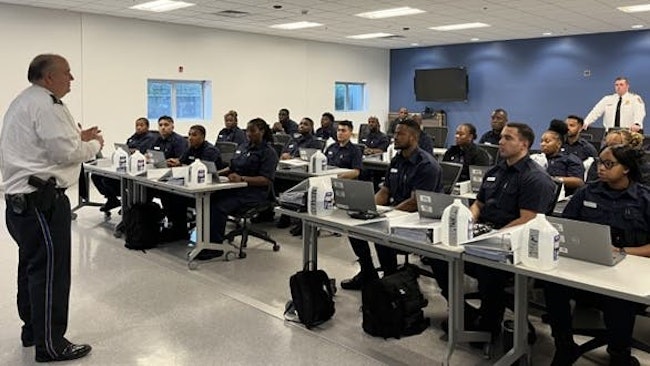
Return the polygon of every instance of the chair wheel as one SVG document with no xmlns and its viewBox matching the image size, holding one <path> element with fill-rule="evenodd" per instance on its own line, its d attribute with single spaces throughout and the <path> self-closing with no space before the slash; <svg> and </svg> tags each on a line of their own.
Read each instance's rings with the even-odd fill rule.
<svg viewBox="0 0 650 366">
<path fill-rule="evenodd" d="M 111 213 L 110 211 L 106 211 L 104 214 L 105 219 L 106 218 L 110 218 L 111 217 Z"/>
<path fill-rule="evenodd" d="M 198 268 L 198 263 L 195 261 L 189 261 L 188 264 L 188 269 L 190 270 L 194 270 Z"/>
<path fill-rule="evenodd" d="M 274 252 L 276 252 L 280 250 L 280 245 L 276 244 L 274 244 L 272 249 L 273 249 Z"/>
<path fill-rule="evenodd" d="M 246 252 L 240 252 L 239 254 L 239 258 L 242 259 L 246 258 L 247 256 Z"/>
<path fill-rule="evenodd" d="M 73 220 L 73 221 L 77 219 L 77 214 L 75 213 L 71 213 L 71 220 Z"/>
<path fill-rule="evenodd" d="M 234 258 L 236 253 L 232 251 L 227 251 L 225 257 L 225 261 L 229 261 L 233 259 Z"/>
</svg>

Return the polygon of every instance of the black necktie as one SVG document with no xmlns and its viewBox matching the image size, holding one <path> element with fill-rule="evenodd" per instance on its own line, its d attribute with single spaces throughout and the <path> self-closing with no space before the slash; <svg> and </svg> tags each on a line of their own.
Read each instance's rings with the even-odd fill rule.
<svg viewBox="0 0 650 366">
<path fill-rule="evenodd" d="M 614 123 L 614 127 L 620 127 L 620 109 L 622 100 L 622 96 L 619 96 L 619 100 L 617 104 L 616 110 Z"/>
</svg>

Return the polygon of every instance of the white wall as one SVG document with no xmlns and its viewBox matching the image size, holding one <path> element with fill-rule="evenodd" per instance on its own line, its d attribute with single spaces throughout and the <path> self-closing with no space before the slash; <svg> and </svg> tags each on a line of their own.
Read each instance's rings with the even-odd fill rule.
<svg viewBox="0 0 650 366">
<path fill-rule="evenodd" d="M 348 118 L 357 124 L 365 121 L 369 115 L 378 115 L 383 122 L 388 112 L 389 88 L 389 50 L 365 48 L 196 27 L 0 4 L 0 42 L 4 49 L 0 80 L 4 81 L 0 93 L 0 112 L 3 116 L 8 105 L 18 92 L 27 86 L 26 73 L 28 63 L 36 54 L 50 52 L 61 54 L 69 60 L 75 79 L 71 92 L 64 100 L 77 120 L 85 126 L 96 125 L 101 127 L 108 143 L 121 142 L 133 132 L 133 123 L 136 117 L 146 115 L 146 79 L 151 78 L 211 80 L 213 90 L 213 122 L 207 125 L 209 140 L 213 141 L 223 124 L 223 114 L 230 109 L 238 110 L 241 124 L 258 115 L 270 123 L 277 121 L 277 110 L 286 106 L 295 121 L 307 115 L 318 123 L 323 112 L 330 111 L 339 119 Z M 366 82 L 368 90 L 368 110 L 360 113 L 334 113 L 334 85 L 335 81 Z M 176 131 L 186 135 L 190 123 L 177 123 Z M 182 74 L 177 71 L 179 66 L 185 67 Z"/>
</svg>

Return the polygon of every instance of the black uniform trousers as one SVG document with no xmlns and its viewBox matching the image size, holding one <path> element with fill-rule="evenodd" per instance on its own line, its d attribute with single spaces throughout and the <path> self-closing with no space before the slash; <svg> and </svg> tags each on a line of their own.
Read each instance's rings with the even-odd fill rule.
<svg viewBox="0 0 650 366">
<path fill-rule="evenodd" d="M 374 266 L 368 241 L 350 237 L 349 240 L 354 253 L 358 258 L 360 269 L 361 279 L 364 284 L 379 277 Z M 385 275 L 389 275 L 395 273 L 397 270 L 397 251 L 392 248 L 375 244 L 375 250 L 376 250 L 380 265 Z"/>
<path fill-rule="evenodd" d="M 6 221 L 9 232 L 18 245 L 19 249 L 17 306 L 20 318 L 23 322 L 23 340 L 33 337 L 37 355 L 57 356 L 69 343 L 64 337 L 67 328 L 71 270 L 71 214 L 70 203 L 66 195 L 60 190 L 56 194 L 53 206 L 48 212 L 42 212 L 34 206 L 33 195 L 27 195 L 26 204 L 21 214 L 14 211 L 20 211 L 20 207 L 14 207 L 11 199 L 7 198 Z"/>
<path fill-rule="evenodd" d="M 113 178 L 105 177 L 98 175 L 91 175 L 91 179 L 94 184 L 101 195 L 108 199 L 116 199 L 120 196 L 121 192 L 121 187 L 120 180 Z"/>
</svg>

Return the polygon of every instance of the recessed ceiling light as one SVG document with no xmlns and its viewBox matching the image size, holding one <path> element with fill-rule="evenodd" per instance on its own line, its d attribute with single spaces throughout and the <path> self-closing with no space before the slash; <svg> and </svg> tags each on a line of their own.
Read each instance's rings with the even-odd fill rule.
<svg viewBox="0 0 650 366">
<path fill-rule="evenodd" d="M 640 29 L 644 28 L 644 25 L 640 24 L 636 24 L 638 25 L 632 25 L 631 28 L 634 29 Z"/>
<path fill-rule="evenodd" d="M 149 11 L 156 12 L 163 12 L 175 10 L 187 7 L 193 6 L 196 4 L 181 1 L 165 0 L 157 0 L 140 4 L 130 7 L 130 9 Z"/>
<path fill-rule="evenodd" d="M 346 36 L 346 38 L 355 39 L 365 39 L 382 38 L 391 37 L 395 35 L 388 33 L 383 33 L 379 32 L 381 33 L 374 33 L 362 34 L 356 35 Z"/>
<path fill-rule="evenodd" d="M 409 45 L 414 46 L 419 46 L 419 43 L 412 43 Z"/>
<path fill-rule="evenodd" d="M 362 13 L 356 14 L 356 16 L 369 19 L 380 19 L 394 17 L 419 14 L 427 12 L 426 11 L 414 8 L 406 7 L 398 7 L 400 8 L 395 8 L 376 11 Z"/>
<path fill-rule="evenodd" d="M 432 30 L 443 31 L 451 31 L 477 28 L 490 27 L 490 25 L 488 24 L 477 22 L 473 22 L 475 23 L 467 23 L 448 25 L 442 26 L 432 27 L 428 28 Z"/>
<path fill-rule="evenodd" d="M 297 22 L 281 24 L 272 25 L 270 26 L 271 28 L 287 30 L 292 30 L 317 27 L 324 25 L 323 24 L 314 22 L 300 21 L 302 22 Z"/>
<path fill-rule="evenodd" d="M 481 39 L 477 38 L 471 38 L 470 40 L 473 42 L 479 41 Z"/>
<path fill-rule="evenodd" d="M 640 12 L 650 11 L 650 4 L 642 4 L 640 5 L 627 6 L 619 7 L 617 9 L 623 12 L 629 13 Z"/>
<path fill-rule="evenodd" d="M 544 36 L 551 36 L 552 34 L 552 32 L 545 32 L 541 34 Z"/>
</svg>

